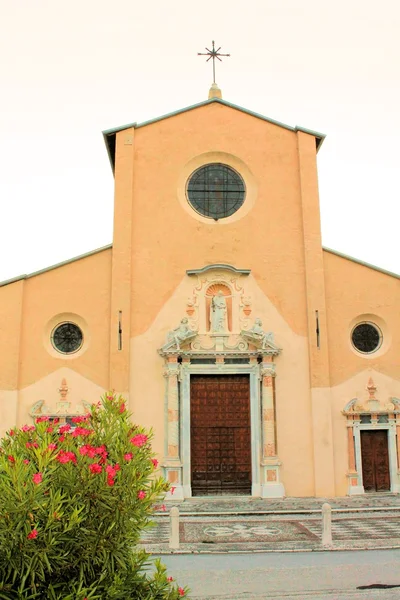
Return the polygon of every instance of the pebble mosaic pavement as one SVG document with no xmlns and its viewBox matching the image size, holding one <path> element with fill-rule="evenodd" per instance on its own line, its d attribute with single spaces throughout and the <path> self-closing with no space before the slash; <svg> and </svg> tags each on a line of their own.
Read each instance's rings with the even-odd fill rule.
<svg viewBox="0 0 400 600">
<path fill-rule="evenodd" d="M 180 513 L 180 551 L 195 552 L 260 551 L 268 549 L 275 550 L 320 550 L 322 525 L 320 512 L 323 502 L 329 502 L 333 509 L 332 531 L 334 544 L 337 548 L 357 548 L 400 547 L 400 499 L 397 495 L 385 494 L 353 498 L 319 499 L 288 499 L 268 501 L 249 498 L 195 499 L 179 503 L 168 503 L 167 511 L 174 505 L 178 506 Z M 155 515 L 154 526 L 145 532 L 141 541 L 149 552 L 168 552 L 169 528 L 168 513 Z"/>
</svg>

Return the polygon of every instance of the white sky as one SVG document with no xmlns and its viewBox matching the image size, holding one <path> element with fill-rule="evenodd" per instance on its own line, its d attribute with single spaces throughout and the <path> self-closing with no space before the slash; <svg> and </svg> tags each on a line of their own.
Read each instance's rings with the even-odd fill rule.
<svg viewBox="0 0 400 600">
<path fill-rule="evenodd" d="M 135 121 L 140 122 L 206 99 L 212 79 L 211 64 L 196 55 L 213 40 L 232 56 L 217 66 L 217 81 L 222 90 L 224 99 L 292 126 L 299 125 L 328 134 L 318 158 L 323 244 L 389 270 L 400 272 L 399 246 L 400 34 L 400 0 L 201 0 L 155 0 L 146 2 L 134 0 L 0 0 L 0 224 L 0 280 L 29 273 L 112 242 L 113 178 L 100 131 Z"/>
</svg>

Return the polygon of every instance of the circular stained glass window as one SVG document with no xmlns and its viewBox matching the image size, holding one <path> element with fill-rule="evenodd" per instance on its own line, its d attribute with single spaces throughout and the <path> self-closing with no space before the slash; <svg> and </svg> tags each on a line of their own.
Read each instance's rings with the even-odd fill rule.
<svg viewBox="0 0 400 600">
<path fill-rule="evenodd" d="M 359 352 L 366 353 L 371 353 L 377 350 L 380 346 L 382 342 L 382 336 L 381 332 L 377 326 L 371 323 L 365 322 L 359 324 L 353 329 L 351 337 L 353 345 Z"/>
<path fill-rule="evenodd" d="M 80 328 L 75 324 L 71 322 L 66 322 L 58 325 L 56 327 L 53 331 L 51 338 L 52 343 L 55 349 L 61 353 L 68 354 L 76 352 L 81 348 L 83 341 L 83 334 Z"/>
<path fill-rule="evenodd" d="M 219 163 L 213 163 L 204 166 L 195 171 L 191 176 L 188 182 L 187 189 L 187 193 L 188 201 L 195 211 L 202 215 L 216 220 L 228 217 L 234 214 L 243 204 L 245 197 L 245 187 L 244 182 L 240 175 L 229 166 Z"/>
</svg>

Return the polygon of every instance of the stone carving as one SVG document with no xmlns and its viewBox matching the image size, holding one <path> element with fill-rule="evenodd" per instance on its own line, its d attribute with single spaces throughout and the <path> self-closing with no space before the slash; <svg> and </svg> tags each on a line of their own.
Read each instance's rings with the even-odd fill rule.
<svg viewBox="0 0 400 600">
<path fill-rule="evenodd" d="M 261 349 L 266 349 L 269 347 L 275 347 L 274 341 L 274 337 L 272 332 L 266 332 L 263 330 L 262 323 L 261 319 L 256 318 L 254 324 L 252 328 L 242 333 L 249 341 L 253 343 L 257 346 L 261 345 Z"/>
<path fill-rule="evenodd" d="M 35 416 L 40 415 L 45 413 L 43 412 L 44 406 L 44 400 L 40 400 L 36 402 L 31 409 L 30 414 L 31 416 Z"/>
<path fill-rule="evenodd" d="M 195 303 L 194 299 L 190 298 L 187 299 L 187 304 L 186 311 L 189 317 L 192 317 L 195 312 Z"/>
<path fill-rule="evenodd" d="M 181 319 L 179 326 L 174 329 L 167 334 L 167 340 L 161 350 L 170 350 L 174 348 L 179 351 L 182 343 L 190 340 L 197 336 L 197 331 L 191 330 L 188 324 L 188 319 L 185 317 Z"/>
<path fill-rule="evenodd" d="M 366 390 L 368 394 L 368 398 L 361 399 L 357 398 L 354 398 L 346 403 L 342 412 L 344 415 L 355 416 L 361 414 L 398 413 L 400 412 L 400 400 L 395 397 L 389 397 L 388 402 L 384 400 L 379 400 L 376 396 L 377 387 L 370 376 L 366 386 Z"/>
<path fill-rule="evenodd" d="M 69 389 L 67 382 L 65 378 L 63 378 L 61 382 L 61 385 L 59 389 L 58 390 L 60 394 L 60 398 L 62 402 L 65 402 L 66 401 Z"/>
<path fill-rule="evenodd" d="M 395 397 L 391 397 L 390 400 L 393 405 L 395 410 L 397 411 L 400 410 L 400 399 L 399 399 Z"/>
<path fill-rule="evenodd" d="M 227 332 L 228 328 L 227 323 L 227 306 L 225 297 L 222 291 L 220 289 L 217 294 L 212 297 L 210 311 L 210 327 L 211 333 L 222 333 Z"/>
</svg>

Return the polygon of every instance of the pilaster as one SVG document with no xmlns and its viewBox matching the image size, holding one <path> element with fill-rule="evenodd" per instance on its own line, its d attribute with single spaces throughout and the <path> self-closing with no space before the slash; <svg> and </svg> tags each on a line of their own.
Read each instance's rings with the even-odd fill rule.
<svg viewBox="0 0 400 600">
<path fill-rule="evenodd" d="M 311 411 L 313 431 L 314 465 L 315 495 L 321 497 L 335 496 L 332 420 L 328 344 L 323 256 L 321 239 L 315 139 L 313 135 L 297 131 L 301 203 L 304 244 L 305 283 L 306 287 L 309 353 L 309 368 L 311 392 Z"/>
<path fill-rule="evenodd" d="M 279 468 L 281 464 L 277 455 L 276 436 L 275 408 L 274 399 L 274 388 L 275 366 L 272 362 L 272 357 L 267 355 L 263 357 L 263 361 L 260 372 L 262 385 L 261 386 L 261 403 L 262 425 L 262 464 L 261 462 L 262 471 L 261 496 L 265 498 L 270 497 L 284 497 L 285 493 L 284 487 L 279 478 Z"/>
<path fill-rule="evenodd" d="M 184 498 L 182 483 L 182 465 L 180 457 L 180 404 L 178 378 L 179 378 L 179 371 L 178 356 L 168 356 L 164 374 L 166 385 L 166 421 L 167 425 L 166 430 L 165 453 L 165 457 L 162 463 L 166 479 L 173 489 L 173 494 L 169 491 L 165 499 L 170 499 L 179 500 Z"/>
<path fill-rule="evenodd" d="M 130 352 L 131 281 L 132 239 L 132 210 L 134 163 L 134 128 L 118 132 L 116 138 L 114 226 L 112 257 L 111 304 L 110 333 L 109 387 L 129 398 Z"/>
<path fill-rule="evenodd" d="M 360 480 L 359 475 L 357 471 L 355 449 L 355 442 L 353 426 L 354 422 L 353 420 L 348 420 L 347 423 L 348 451 L 348 471 L 347 475 L 348 479 L 348 495 L 357 495 L 364 492 L 363 486 L 361 490 L 360 485 Z"/>
</svg>

